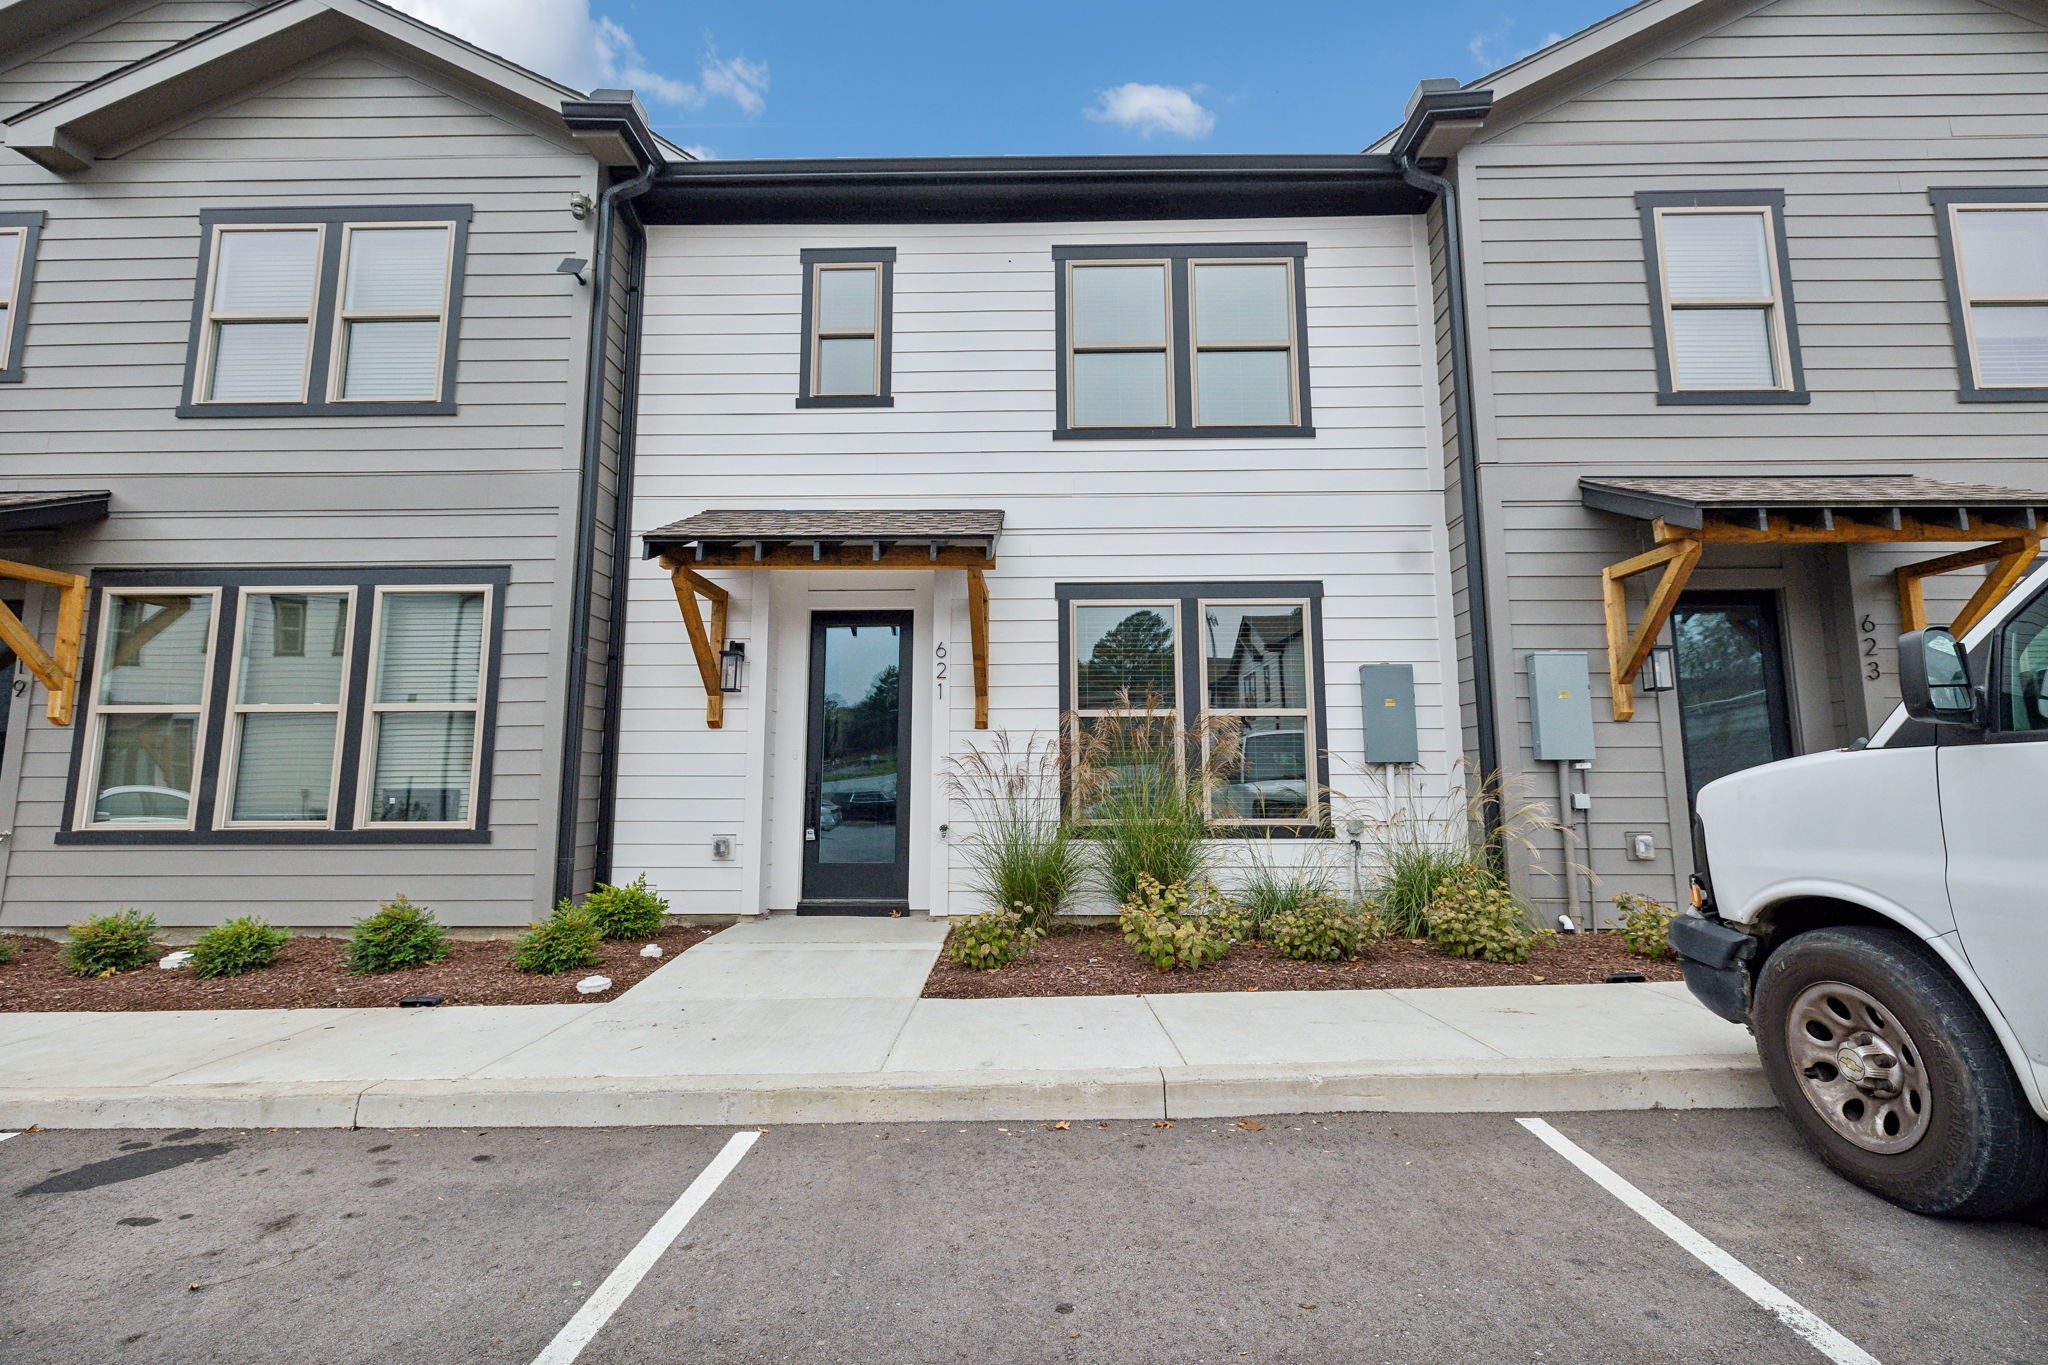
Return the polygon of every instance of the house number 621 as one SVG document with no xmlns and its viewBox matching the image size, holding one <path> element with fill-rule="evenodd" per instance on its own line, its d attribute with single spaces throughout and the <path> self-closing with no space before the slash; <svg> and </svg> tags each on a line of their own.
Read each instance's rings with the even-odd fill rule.
<svg viewBox="0 0 2048 1365">
<path fill-rule="evenodd" d="M 948 667 L 948 651 L 945 642 L 940 642 L 935 646 L 934 659 L 934 671 L 936 696 L 943 699 Z"/>
</svg>

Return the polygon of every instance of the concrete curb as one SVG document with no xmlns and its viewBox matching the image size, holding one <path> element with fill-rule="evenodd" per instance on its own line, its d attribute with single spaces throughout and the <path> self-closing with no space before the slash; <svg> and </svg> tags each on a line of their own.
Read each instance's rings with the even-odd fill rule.
<svg viewBox="0 0 2048 1365">
<path fill-rule="evenodd" d="M 1770 1107 L 1774 1102 L 1754 1055 L 1472 1061 L 1309 1066 L 1127 1068 L 1071 1071 L 876 1072 L 830 1075 L 607 1077 L 209 1085 L 0 1092 L 0 1126 L 17 1128 L 296 1127 L 424 1127 L 655 1126 L 1006 1120 L 1212 1118 L 1303 1112 L 1515 1112 Z"/>
</svg>

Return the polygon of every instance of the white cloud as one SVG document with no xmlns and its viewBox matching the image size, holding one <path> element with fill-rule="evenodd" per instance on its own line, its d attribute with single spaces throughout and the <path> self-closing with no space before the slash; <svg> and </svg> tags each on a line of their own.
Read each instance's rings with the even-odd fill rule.
<svg viewBox="0 0 2048 1365">
<path fill-rule="evenodd" d="M 716 159 L 716 154 L 713 149 L 702 144 L 686 144 L 681 149 L 697 160 L 709 160 Z"/>
<path fill-rule="evenodd" d="M 391 0 L 398 8 L 488 50 L 582 90 L 608 86 L 629 86 L 651 102 L 698 110 L 715 98 L 728 99 L 747 115 L 762 113 L 769 82 L 768 66 L 739 57 L 721 59 L 707 35 L 696 81 L 676 78 L 653 69 L 643 57 L 629 31 L 612 19 L 591 14 L 589 0 Z"/>
<path fill-rule="evenodd" d="M 1549 32 L 1536 44 L 1518 47 L 1515 35 L 1516 22 L 1511 18 L 1504 17 L 1492 28 L 1473 35 L 1468 44 L 1468 52 L 1481 71 L 1492 71 L 1504 67 L 1562 40 L 1564 36 L 1561 32 Z M 1512 55 L 1501 56 L 1504 51 Z"/>
<path fill-rule="evenodd" d="M 1127 83 L 1101 92 L 1097 104 L 1082 111 L 1091 120 L 1113 123 L 1148 138 L 1155 133 L 1163 132 L 1190 139 L 1205 137 L 1214 127 L 1215 116 L 1193 97 L 1202 87 L 1185 88 L 1141 83 Z"/>
</svg>

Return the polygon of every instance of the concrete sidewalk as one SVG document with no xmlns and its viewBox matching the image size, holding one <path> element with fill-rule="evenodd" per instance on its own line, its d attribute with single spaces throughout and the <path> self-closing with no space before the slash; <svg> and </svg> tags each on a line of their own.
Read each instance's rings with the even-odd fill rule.
<svg viewBox="0 0 2048 1365">
<path fill-rule="evenodd" d="M 1337 1110 L 1457 1111 L 1747 1107 L 1770 1104 L 1748 1032 L 1710 1016 L 1673 983 L 971 1000 L 919 999 L 946 928 L 937 921 L 772 919 L 721 931 L 605 1005 L 0 1015 L 0 1126 L 516 1126 L 1078 1118 L 1178 1118 Z"/>
</svg>

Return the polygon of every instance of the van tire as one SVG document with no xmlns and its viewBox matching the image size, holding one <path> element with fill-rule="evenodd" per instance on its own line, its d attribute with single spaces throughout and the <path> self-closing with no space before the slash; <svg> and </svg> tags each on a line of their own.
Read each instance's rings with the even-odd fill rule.
<svg viewBox="0 0 2048 1365">
<path fill-rule="evenodd" d="M 1820 929 L 1797 935 L 1769 955 L 1756 983 L 1752 1019 L 1767 1079 L 1787 1116 L 1816 1155 L 1842 1175 L 1911 1211 L 1947 1217 L 1992 1217 L 2014 1212 L 2048 1195 L 2048 1126 L 2035 1115 L 1996 1036 L 1970 997 L 1928 950 L 1901 931 L 1860 926 Z M 1925 1134 L 1909 1149 L 1890 1154 L 1868 1150 L 1842 1136 L 1809 1096 L 1809 1083 L 1794 1062 L 1787 1039 L 1788 1020 L 1802 993 L 1822 982 L 1840 982 L 1866 994 L 1891 1012 L 1920 1051 L 1928 1098 Z"/>
</svg>

